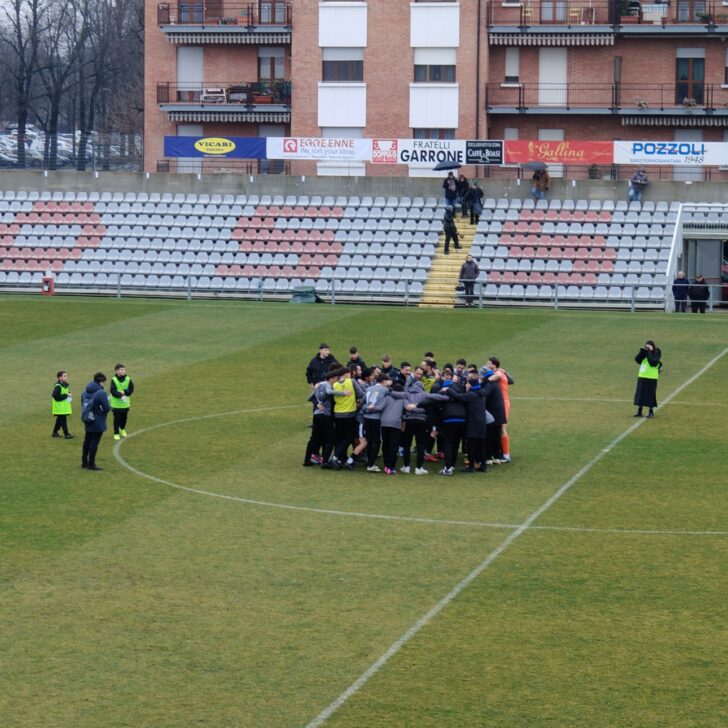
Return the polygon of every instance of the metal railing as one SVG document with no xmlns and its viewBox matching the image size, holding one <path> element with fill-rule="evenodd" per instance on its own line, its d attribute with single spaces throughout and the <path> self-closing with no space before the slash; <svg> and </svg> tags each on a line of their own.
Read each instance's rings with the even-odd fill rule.
<svg viewBox="0 0 728 728">
<path fill-rule="evenodd" d="M 634 311 L 643 310 L 661 310 L 671 312 L 675 310 L 670 284 L 650 285 L 600 284 L 596 286 L 553 285 L 550 290 L 529 291 L 526 286 L 493 292 L 485 281 L 476 281 L 471 304 L 474 308 L 505 307 L 537 307 L 557 310 L 563 308 L 596 308 Z M 230 284 L 215 282 L 211 276 L 187 275 L 174 277 L 174 282 L 164 287 L 137 282 L 124 281 L 125 276 L 111 275 L 104 284 L 69 282 L 59 284 L 56 275 L 55 290 L 58 295 L 109 295 L 119 297 L 163 297 L 188 299 L 238 299 L 260 301 L 290 301 L 296 286 L 279 286 L 274 278 L 251 278 L 242 285 L 236 280 Z M 465 293 L 459 290 L 456 297 L 425 295 L 415 281 L 403 280 L 398 291 L 357 289 L 356 281 L 349 278 L 321 278 L 300 281 L 300 285 L 313 287 L 320 302 L 336 305 L 348 303 L 417 306 L 421 304 L 465 307 Z M 711 313 L 728 307 L 728 282 L 720 284 L 709 284 L 710 295 L 705 304 L 705 312 Z M 14 283 L 0 280 L 0 291 L 19 292 L 40 291 L 40 282 Z M 699 311 L 700 303 L 688 300 L 687 311 Z"/>
<path fill-rule="evenodd" d="M 203 106 L 232 105 L 252 106 L 273 104 L 291 105 L 291 82 L 286 80 L 277 80 L 271 81 L 264 80 L 260 81 L 208 81 L 201 83 L 183 83 L 157 82 L 157 104 L 198 104 Z"/>
<path fill-rule="evenodd" d="M 292 23 L 292 10 L 290 0 L 262 0 L 258 2 L 246 3 L 225 2 L 225 0 L 188 0 L 187 2 L 161 3 L 157 6 L 158 26 L 177 25 L 226 26 L 246 28 L 253 26 L 281 26 L 290 27 Z"/>
<path fill-rule="evenodd" d="M 500 0 L 489 0 L 487 12 L 487 25 L 491 28 L 500 26 L 521 27 L 552 25 L 575 27 L 594 25 L 610 25 L 616 28 L 636 24 L 643 26 L 692 25 L 702 25 L 708 28 L 718 25 L 728 25 L 728 10 L 720 0 L 681 0 L 643 5 L 635 0 L 625 3 L 614 0 L 527 0 L 521 2 L 505 3 Z"/>
<path fill-rule="evenodd" d="M 550 84 L 528 83 L 509 84 L 493 83 L 486 84 L 486 108 L 505 107 L 523 109 L 536 107 L 601 108 L 608 110 L 631 108 L 639 111 L 684 109 L 688 113 L 694 111 L 711 111 L 728 108 L 728 91 L 719 84 L 696 83 L 632 84 L 615 82 L 611 83 L 588 83 Z"/>
<path fill-rule="evenodd" d="M 290 162 L 286 160 L 266 160 L 260 159 L 252 160 L 219 158 L 179 159 L 172 159 L 157 160 L 156 171 L 160 173 L 213 174 L 241 174 L 256 175 L 279 174 L 290 174 Z"/>
</svg>

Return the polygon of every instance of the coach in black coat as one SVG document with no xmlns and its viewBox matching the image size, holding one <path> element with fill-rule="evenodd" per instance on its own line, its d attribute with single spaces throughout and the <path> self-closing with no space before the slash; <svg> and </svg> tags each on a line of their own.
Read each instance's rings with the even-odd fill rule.
<svg viewBox="0 0 728 728">
<path fill-rule="evenodd" d="M 306 377 L 307 381 L 312 387 L 319 382 L 323 380 L 326 373 L 336 361 L 329 348 L 325 342 L 320 345 L 318 354 L 312 358 L 306 370 Z"/>
<path fill-rule="evenodd" d="M 487 460 L 501 460 L 502 453 L 501 440 L 501 425 L 507 424 L 507 420 L 504 401 L 501 389 L 497 381 L 485 381 L 483 388 L 485 399 L 485 405 L 487 410 L 493 417 L 495 421 L 487 425 L 486 448 Z"/>
<path fill-rule="evenodd" d="M 486 472 L 486 439 L 487 431 L 485 395 L 477 376 L 468 378 L 467 389 L 466 393 L 459 393 L 448 387 L 445 391 L 450 398 L 464 403 L 466 408 L 466 438 L 468 454 L 470 464 L 463 472 Z"/>
</svg>

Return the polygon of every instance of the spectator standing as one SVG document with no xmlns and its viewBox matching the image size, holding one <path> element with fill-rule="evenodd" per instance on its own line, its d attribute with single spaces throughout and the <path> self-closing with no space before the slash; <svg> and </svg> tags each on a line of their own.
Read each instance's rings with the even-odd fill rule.
<svg viewBox="0 0 728 728">
<path fill-rule="evenodd" d="M 705 279 L 702 274 L 698 273 L 689 289 L 689 295 L 691 302 L 691 311 L 694 313 L 700 313 L 704 314 L 706 310 L 706 303 L 710 297 L 710 289 Z"/>
<path fill-rule="evenodd" d="M 67 420 L 68 416 L 72 414 L 72 397 L 69 390 L 68 375 L 66 371 L 61 370 L 57 372 L 57 381 L 54 386 L 52 392 L 52 413 L 56 418 L 52 434 L 53 437 L 60 437 L 59 431 L 62 429 L 65 439 L 72 439 L 74 436 L 68 431 Z"/>
<path fill-rule="evenodd" d="M 443 228 L 445 235 L 444 255 L 449 255 L 449 251 L 450 241 L 453 241 L 455 249 L 460 249 L 458 231 L 454 219 L 454 207 L 451 205 L 447 205 L 443 220 Z"/>
<path fill-rule="evenodd" d="M 641 202 L 643 192 L 649 183 L 645 170 L 642 166 L 632 177 L 630 181 L 628 196 L 630 202 Z"/>
<path fill-rule="evenodd" d="M 479 219 L 482 212 L 482 208 L 483 192 L 478 185 L 477 182 L 473 182 L 467 195 L 467 202 L 470 215 L 470 225 L 476 225 L 479 223 Z"/>
<path fill-rule="evenodd" d="M 689 288 L 690 284 L 683 271 L 678 271 L 677 275 L 672 284 L 672 291 L 675 304 L 675 312 L 685 312 L 686 310 Z"/>
<path fill-rule="evenodd" d="M 661 350 L 657 348 L 653 340 L 648 340 L 635 357 L 635 361 L 639 364 L 638 381 L 635 393 L 634 402 L 638 409 L 634 417 L 642 417 L 643 407 L 648 407 L 648 418 L 654 417 L 653 409 L 657 407 L 656 392 L 660 371 L 662 367 L 661 356 Z"/>
<path fill-rule="evenodd" d="M 313 357 L 308 366 L 306 372 L 306 378 L 312 389 L 316 384 L 324 379 L 324 376 L 335 362 L 335 358 L 331 353 L 329 346 L 325 343 L 321 343 L 319 347 L 319 351 L 317 355 Z"/>
<path fill-rule="evenodd" d="M 533 184 L 531 192 L 534 201 L 545 198 L 550 185 L 550 178 L 546 169 L 542 169 L 535 171 L 532 177 Z"/>
<path fill-rule="evenodd" d="M 470 187 L 468 180 L 464 174 L 460 174 L 457 181 L 457 200 L 461 207 L 461 214 L 463 218 L 466 218 L 468 213 L 468 203 L 467 198 Z"/>
<path fill-rule="evenodd" d="M 480 273 L 479 268 L 472 255 L 468 255 L 461 268 L 459 276 L 461 282 L 464 287 L 465 305 L 469 307 L 473 305 L 475 283 Z"/>
<path fill-rule="evenodd" d="M 446 178 L 443 182 L 443 186 L 446 204 L 453 207 L 454 210 L 458 194 L 457 185 L 457 181 L 454 176 L 453 172 L 449 172 Z"/>
<path fill-rule="evenodd" d="M 107 428 L 106 420 L 110 407 L 108 397 L 102 386 L 107 377 L 99 371 L 94 376 L 92 381 L 88 383 L 82 397 L 82 418 L 85 428 L 85 436 L 82 449 L 82 462 L 81 467 L 90 470 L 98 471 L 103 469 L 96 465 L 96 454 L 102 437 Z"/>
</svg>

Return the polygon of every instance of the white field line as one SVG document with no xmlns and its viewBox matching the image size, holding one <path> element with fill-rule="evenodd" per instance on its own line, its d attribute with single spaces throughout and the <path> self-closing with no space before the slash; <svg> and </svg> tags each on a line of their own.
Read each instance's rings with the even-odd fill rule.
<svg viewBox="0 0 728 728">
<path fill-rule="evenodd" d="M 628 436 L 645 423 L 647 419 L 639 419 L 597 454 L 540 506 L 513 531 L 446 595 L 394 642 L 390 646 L 380 657 L 332 702 L 307 724 L 306 728 L 318 728 L 356 693 L 395 655 L 423 628 L 429 624 L 440 612 L 468 586 L 541 516 L 608 453 L 622 442 Z M 696 373 L 671 393 L 664 401 L 665 406 L 682 391 L 693 383 L 724 356 L 728 351 L 727 347 Z"/>
<path fill-rule="evenodd" d="M 116 442 L 113 449 L 114 458 L 126 469 L 138 476 L 169 487 L 199 495 L 256 506 L 340 516 L 390 521 L 398 521 L 437 525 L 447 525 L 512 530 L 519 529 L 519 524 L 465 520 L 431 518 L 318 508 L 284 503 L 264 501 L 223 494 L 183 485 L 146 473 L 129 464 L 121 454 L 121 448 L 126 440 L 154 430 L 189 422 L 244 414 L 296 408 L 303 405 L 282 405 L 260 408 L 254 408 L 190 417 L 174 421 L 156 424 L 137 431 L 124 440 Z M 646 535 L 727 536 L 728 531 L 693 531 L 661 529 L 661 530 L 556 526 L 530 526 L 530 530 L 567 531 L 583 533 L 594 533 Z"/>
</svg>

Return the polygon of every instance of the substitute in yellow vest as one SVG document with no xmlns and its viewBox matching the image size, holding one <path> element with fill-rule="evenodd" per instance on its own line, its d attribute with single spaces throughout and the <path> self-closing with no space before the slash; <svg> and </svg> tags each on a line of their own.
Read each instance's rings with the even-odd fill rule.
<svg viewBox="0 0 728 728">
<path fill-rule="evenodd" d="M 128 375 L 124 364 L 117 364 L 115 367 L 115 373 L 111 380 L 109 400 L 113 414 L 114 434 L 114 439 L 119 440 L 123 437 L 127 437 L 126 427 L 130 403 L 130 399 L 134 391 L 134 386 L 132 381 Z"/>
<path fill-rule="evenodd" d="M 56 418 L 52 434 L 53 437 L 60 437 L 60 430 L 63 431 L 65 439 L 72 439 L 74 436 L 68 431 L 67 420 L 68 416 L 72 414 L 72 397 L 69 389 L 68 376 L 66 371 L 61 370 L 57 372 L 57 381 L 52 390 L 52 413 Z"/>
<path fill-rule="evenodd" d="M 639 364 L 638 380 L 634 399 L 634 403 L 638 408 L 637 412 L 634 417 L 643 417 L 643 406 L 648 408 L 647 418 L 654 417 L 654 410 L 657 406 L 656 394 L 658 378 L 662 367 L 661 356 L 661 350 L 657 348 L 654 341 L 648 340 L 635 357 L 635 361 Z"/>
</svg>

